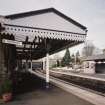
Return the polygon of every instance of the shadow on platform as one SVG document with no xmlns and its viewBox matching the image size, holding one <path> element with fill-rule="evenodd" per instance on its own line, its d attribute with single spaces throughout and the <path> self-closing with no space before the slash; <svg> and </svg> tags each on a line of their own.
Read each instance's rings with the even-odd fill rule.
<svg viewBox="0 0 105 105">
<path fill-rule="evenodd" d="M 15 84 L 14 88 L 16 96 L 13 100 L 13 101 L 7 103 L 1 104 L 4 105 L 94 105 L 74 95 L 64 91 L 59 88 L 56 87 L 52 85 L 50 85 L 50 89 L 49 90 L 45 88 L 45 81 L 41 79 L 34 75 L 27 73 L 23 74 L 22 73 L 22 77 L 20 83 L 16 86 Z"/>
</svg>

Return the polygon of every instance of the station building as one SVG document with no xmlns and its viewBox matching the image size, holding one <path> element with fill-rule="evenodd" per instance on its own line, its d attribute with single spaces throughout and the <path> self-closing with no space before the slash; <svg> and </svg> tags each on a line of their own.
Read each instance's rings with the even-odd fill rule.
<svg viewBox="0 0 105 105">
<path fill-rule="evenodd" d="M 97 55 L 89 56 L 85 58 L 84 58 L 83 62 L 84 60 L 83 64 L 84 62 L 84 73 L 91 73 L 89 74 L 101 73 L 101 74 L 105 73 L 105 54 L 99 54 Z"/>
</svg>

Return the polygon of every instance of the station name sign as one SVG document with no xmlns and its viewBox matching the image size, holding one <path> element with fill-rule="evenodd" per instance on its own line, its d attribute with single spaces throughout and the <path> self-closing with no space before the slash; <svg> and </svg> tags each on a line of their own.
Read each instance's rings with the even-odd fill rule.
<svg viewBox="0 0 105 105">
<path fill-rule="evenodd" d="M 16 45 L 22 46 L 22 42 L 11 40 L 6 39 L 2 39 L 2 43 L 4 43 Z"/>
</svg>

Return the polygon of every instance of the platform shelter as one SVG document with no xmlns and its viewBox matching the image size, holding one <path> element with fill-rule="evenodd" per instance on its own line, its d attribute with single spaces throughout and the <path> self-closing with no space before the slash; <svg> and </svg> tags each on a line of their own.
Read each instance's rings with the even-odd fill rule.
<svg viewBox="0 0 105 105">
<path fill-rule="evenodd" d="M 6 73 L 10 75 L 13 75 L 14 70 L 21 62 L 24 58 L 26 61 L 30 60 L 30 61 L 39 59 L 45 57 L 46 57 L 46 63 L 47 61 L 46 68 L 46 82 L 49 83 L 49 55 L 53 54 L 65 49 L 65 48 L 69 48 L 82 43 L 85 41 L 87 33 L 87 28 L 71 18 L 65 15 L 57 10 L 53 8 L 49 8 L 45 9 L 33 11 L 22 13 L 15 14 L 4 16 L 0 16 L 0 73 L 3 77 Z"/>
</svg>

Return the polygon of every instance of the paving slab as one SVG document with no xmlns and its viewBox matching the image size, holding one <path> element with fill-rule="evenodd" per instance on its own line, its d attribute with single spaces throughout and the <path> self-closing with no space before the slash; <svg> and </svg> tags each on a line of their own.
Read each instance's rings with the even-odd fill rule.
<svg viewBox="0 0 105 105">
<path fill-rule="evenodd" d="M 53 86 L 48 90 L 44 89 L 42 89 L 34 90 L 34 91 L 18 95 L 14 100 L 8 103 L 1 104 L 4 105 L 94 105 L 74 95 L 64 91 L 61 89 L 57 87 Z"/>
</svg>

